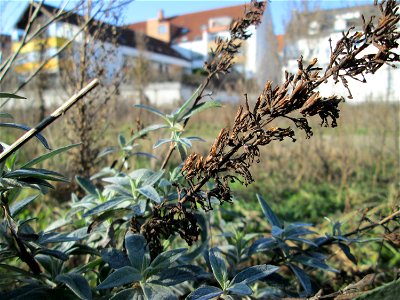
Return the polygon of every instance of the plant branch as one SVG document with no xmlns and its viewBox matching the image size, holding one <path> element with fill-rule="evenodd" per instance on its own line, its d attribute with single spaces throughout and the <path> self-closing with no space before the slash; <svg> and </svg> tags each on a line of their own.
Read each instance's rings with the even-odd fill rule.
<svg viewBox="0 0 400 300">
<path fill-rule="evenodd" d="M 11 154 L 17 150 L 26 143 L 38 133 L 40 132 L 56 120 L 71 108 L 75 104 L 85 96 L 96 87 L 99 83 L 99 79 L 94 79 L 85 87 L 73 96 L 57 109 L 48 117 L 41 121 L 38 125 L 27 132 L 16 141 L 9 147 L 4 150 L 0 155 L 0 163 L 6 160 Z"/>
</svg>

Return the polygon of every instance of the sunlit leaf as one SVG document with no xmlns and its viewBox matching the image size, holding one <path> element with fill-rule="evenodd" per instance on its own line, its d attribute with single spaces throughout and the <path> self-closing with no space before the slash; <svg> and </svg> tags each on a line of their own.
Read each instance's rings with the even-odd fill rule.
<svg viewBox="0 0 400 300">
<path fill-rule="evenodd" d="M 223 294 L 223 291 L 219 288 L 212 286 L 204 286 L 197 289 L 188 295 L 186 299 L 189 300 L 206 300 L 215 298 Z"/>
<path fill-rule="evenodd" d="M 219 283 L 221 287 L 225 287 L 226 282 L 228 278 L 227 268 L 221 253 L 217 248 L 213 248 L 209 250 L 209 258 L 211 266 L 213 272 L 215 277 Z"/>
</svg>

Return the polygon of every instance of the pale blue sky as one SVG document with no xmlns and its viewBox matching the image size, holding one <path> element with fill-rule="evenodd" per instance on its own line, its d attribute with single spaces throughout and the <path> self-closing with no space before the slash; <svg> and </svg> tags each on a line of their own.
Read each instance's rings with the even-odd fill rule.
<svg viewBox="0 0 400 300">
<path fill-rule="evenodd" d="M 216 0 L 196 1 L 188 0 L 184 1 L 160 0 L 136 0 L 129 5 L 124 12 L 124 23 L 133 23 L 156 17 L 159 10 L 163 8 L 165 17 L 193 12 L 223 7 L 244 4 L 250 1 L 238 0 L 234 1 L 230 0 Z M 29 1 L 27 0 L 0 0 L 0 32 L 10 34 L 13 24 L 18 18 L 22 11 Z M 270 7 L 274 26 L 274 30 L 277 34 L 281 34 L 285 31 L 283 24 L 287 21 L 290 11 L 291 4 L 294 2 L 304 1 L 306 0 L 272 0 Z M 332 8 L 360 4 L 373 3 L 373 0 L 368 1 L 366 0 L 315 0 L 319 2 L 322 8 Z M 58 1 L 44 1 L 51 5 L 59 5 L 64 2 L 60 0 Z M 74 0 L 71 1 L 72 5 Z"/>
</svg>

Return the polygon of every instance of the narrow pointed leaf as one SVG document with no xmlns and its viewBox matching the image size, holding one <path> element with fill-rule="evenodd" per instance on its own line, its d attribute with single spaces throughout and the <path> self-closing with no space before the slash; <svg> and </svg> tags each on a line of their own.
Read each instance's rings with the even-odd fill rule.
<svg viewBox="0 0 400 300">
<path fill-rule="evenodd" d="M 77 147 L 81 145 L 81 143 L 77 143 L 79 144 L 74 144 L 59 148 L 40 156 L 28 162 L 21 167 L 22 168 L 28 168 L 33 166 L 52 157 L 61 153 L 69 150 L 69 149 Z"/>
<path fill-rule="evenodd" d="M 20 96 L 10 93 L 8 93 L 0 92 L 0 98 L 6 98 L 21 99 L 27 99 L 26 97 Z"/>
<path fill-rule="evenodd" d="M 182 121 L 183 120 L 187 119 L 198 113 L 207 109 L 212 108 L 221 107 L 221 103 L 217 101 L 208 101 L 203 103 L 202 103 L 195 106 L 182 117 Z"/>
<path fill-rule="evenodd" d="M 224 287 L 227 279 L 227 268 L 221 253 L 217 248 L 213 248 L 209 250 L 209 258 L 211 266 L 213 272 L 215 277 L 219 283 L 221 287 Z"/>
<path fill-rule="evenodd" d="M 154 274 L 163 269 L 166 268 L 170 267 L 171 264 L 182 256 L 187 250 L 186 248 L 177 248 L 179 249 L 175 249 L 168 251 L 166 251 L 161 253 L 153 260 L 148 269 L 150 270 L 148 276 Z"/>
<path fill-rule="evenodd" d="M 190 104 L 193 100 L 194 101 L 199 95 L 200 90 L 202 86 L 201 84 L 196 90 L 184 103 L 173 115 L 174 117 L 174 121 L 181 119 L 181 116 L 185 110 Z"/>
<path fill-rule="evenodd" d="M 237 283 L 231 286 L 227 289 L 230 293 L 241 296 L 251 295 L 252 294 L 252 290 L 251 289 L 247 284 L 243 283 Z"/>
<path fill-rule="evenodd" d="M 341 243 L 338 243 L 339 246 L 348 259 L 354 263 L 356 266 L 357 264 L 357 260 L 355 256 L 351 253 L 350 247 L 345 244 Z"/>
<path fill-rule="evenodd" d="M 89 194 L 96 196 L 98 196 L 97 189 L 89 180 L 85 178 L 80 176 L 77 176 L 75 177 L 77 182 L 82 188 L 83 189 Z"/>
<path fill-rule="evenodd" d="M 161 117 L 166 120 L 167 120 L 166 114 L 165 114 L 162 112 L 152 107 L 146 106 L 147 105 L 137 104 L 139 105 L 134 105 L 134 107 L 139 108 L 145 109 L 146 110 Z"/>
<path fill-rule="evenodd" d="M 249 250 L 249 254 L 251 255 L 257 252 L 266 251 L 272 250 L 278 246 L 278 242 L 276 239 L 272 238 L 262 238 L 258 240 L 257 240 L 250 246 Z"/>
<path fill-rule="evenodd" d="M 97 288 L 98 290 L 103 289 L 118 287 L 127 284 L 133 283 L 142 280 L 142 276 L 139 271 L 135 268 L 130 266 L 126 266 L 121 268 L 120 268 L 115 271 L 108 276 Z"/>
<path fill-rule="evenodd" d="M 28 131 L 32 129 L 28 126 L 22 124 L 10 123 L 0 123 L 0 127 L 7 127 L 14 128 L 26 131 Z M 46 149 L 51 150 L 51 149 L 47 141 L 43 135 L 39 133 L 36 133 L 35 136 L 43 145 Z"/>
<path fill-rule="evenodd" d="M 141 130 L 137 133 L 132 136 L 127 142 L 127 144 L 131 144 L 134 140 L 143 136 L 150 132 L 154 131 L 159 129 L 168 128 L 169 126 L 165 124 L 156 124 L 149 126 Z"/>
<path fill-rule="evenodd" d="M 151 280 L 150 283 L 160 284 L 166 286 L 173 286 L 183 282 L 188 281 L 194 280 L 197 278 L 210 278 L 212 275 L 204 271 L 201 267 L 192 265 L 178 265 L 180 266 L 166 268 L 159 273 L 158 273 L 156 278 Z"/>
<path fill-rule="evenodd" d="M 277 227 L 282 228 L 282 226 L 278 218 L 266 202 L 261 196 L 262 195 L 257 194 L 257 198 L 260 203 L 264 215 L 270 223 L 272 225 Z"/>
<path fill-rule="evenodd" d="M 257 265 L 255 266 L 249 267 L 245 269 L 240 272 L 233 278 L 232 282 L 233 284 L 238 283 L 250 284 L 267 276 L 279 270 L 279 267 L 271 265 Z"/>
<path fill-rule="evenodd" d="M 193 292 L 188 295 L 186 299 L 189 300 L 205 300 L 212 299 L 219 296 L 223 294 L 223 291 L 219 288 L 212 286 L 204 286 L 197 289 Z"/>
<path fill-rule="evenodd" d="M 12 217 L 14 217 L 19 214 L 22 210 L 39 196 L 40 195 L 33 195 L 35 196 L 28 197 L 24 199 L 12 204 L 10 208 L 10 212 Z"/>
<path fill-rule="evenodd" d="M 114 209 L 119 208 L 118 205 L 124 202 L 129 202 L 127 201 L 132 200 L 132 198 L 124 196 L 120 196 L 112 199 L 101 204 L 86 212 L 83 216 L 85 217 L 93 215 L 96 215 L 103 212 Z"/>
<path fill-rule="evenodd" d="M 308 296 L 313 294 L 313 292 L 311 282 L 309 276 L 300 268 L 294 265 L 289 263 L 289 267 L 290 267 L 297 278 L 301 285 L 304 289 L 307 295 Z"/>
<path fill-rule="evenodd" d="M 160 202 L 161 204 L 161 198 L 157 191 L 151 186 L 149 184 L 138 189 L 139 194 L 140 193 L 147 198 L 159 204 Z"/>
</svg>

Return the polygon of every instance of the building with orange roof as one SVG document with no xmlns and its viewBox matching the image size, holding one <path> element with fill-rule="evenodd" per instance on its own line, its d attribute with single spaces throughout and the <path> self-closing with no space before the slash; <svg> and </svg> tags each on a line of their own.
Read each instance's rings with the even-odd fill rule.
<svg viewBox="0 0 400 300">
<path fill-rule="evenodd" d="M 246 10 L 246 5 L 238 5 L 234 6 L 202 11 L 176 16 L 166 17 L 161 9 L 156 18 L 141 22 L 128 25 L 131 30 L 143 32 L 147 35 L 165 42 L 171 44 L 173 48 L 190 60 L 192 65 L 192 69 L 201 68 L 215 44 L 216 37 L 229 38 L 229 28 L 232 21 L 243 16 Z M 262 31 L 252 24 L 247 32 L 252 34 L 242 47 L 241 51 L 237 57 L 235 66 L 236 70 L 246 75 L 246 77 L 253 77 L 257 72 L 257 60 L 260 55 L 260 46 L 265 36 Z"/>
</svg>

